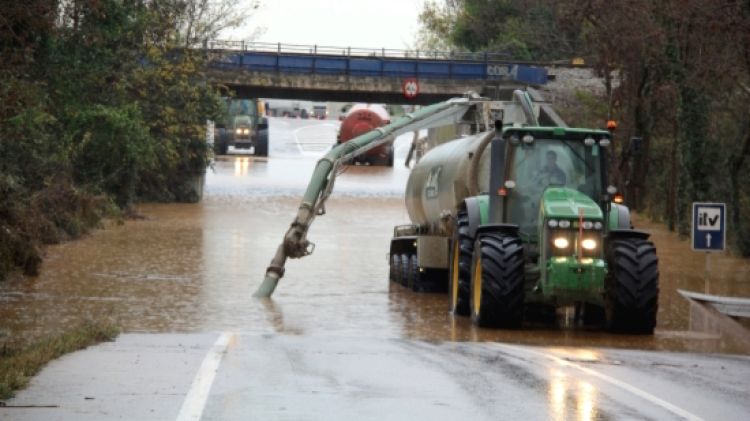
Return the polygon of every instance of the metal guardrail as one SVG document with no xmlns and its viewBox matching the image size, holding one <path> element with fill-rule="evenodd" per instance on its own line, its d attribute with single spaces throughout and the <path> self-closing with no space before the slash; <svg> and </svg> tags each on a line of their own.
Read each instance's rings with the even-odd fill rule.
<svg viewBox="0 0 750 421">
<path fill-rule="evenodd" d="M 211 64 L 214 68 L 239 69 L 267 72 L 375 77 L 466 80 L 510 81 L 530 85 L 544 85 L 547 81 L 547 69 L 535 64 L 511 63 L 503 54 L 450 52 L 424 52 L 407 50 L 346 48 L 288 44 L 278 44 L 236 41 L 207 41 L 200 47 L 213 52 L 215 57 Z"/>
<path fill-rule="evenodd" d="M 750 318 L 750 298 L 738 297 L 731 297 L 711 295 L 677 289 L 678 293 L 687 298 L 696 301 L 708 304 L 719 312 L 732 317 L 746 318 Z"/>
<path fill-rule="evenodd" d="M 365 48 L 294 44 L 221 40 L 215 40 L 204 43 L 200 47 L 212 50 L 250 51 L 283 54 L 296 54 L 329 55 L 352 57 L 369 57 L 392 58 L 423 59 L 482 61 L 512 61 L 512 57 L 506 53 L 451 51 L 430 51 L 389 49 L 383 48 L 379 49 Z"/>
</svg>

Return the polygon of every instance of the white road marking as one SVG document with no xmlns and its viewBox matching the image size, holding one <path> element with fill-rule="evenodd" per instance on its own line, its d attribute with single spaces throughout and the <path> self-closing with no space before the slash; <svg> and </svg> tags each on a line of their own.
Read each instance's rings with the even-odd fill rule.
<svg viewBox="0 0 750 421">
<path fill-rule="evenodd" d="M 186 396 L 176 421 L 200 420 L 203 412 L 214 380 L 220 364 L 234 335 L 233 333 L 223 332 L 209 351 L 202 363 Z"/>
<path fill-rule="evenodd" d="M 495 344 L 501 347 L 513 349 L 517 352 L 530 353 L 553 361 L 563 366 L 573 368 L 627 391 L 652 403 L 663 408 L 676 415 L 687 420 L 698 421 L 703 421 L 702 418 L 688 411 L 678 407 L 651 394 L 630 384 L 624 382 L 594 370 L 553 355 L 542 352 L 532 350 L 524 347 L 523 349 L 511 345 Z"/>
</svg>

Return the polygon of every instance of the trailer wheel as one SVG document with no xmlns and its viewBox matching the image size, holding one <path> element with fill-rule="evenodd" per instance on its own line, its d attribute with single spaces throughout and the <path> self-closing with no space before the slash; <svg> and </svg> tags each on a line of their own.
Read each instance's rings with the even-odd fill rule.
<svg viewBox="0 0 750 421">
<path fill-rule="evenodd" d="M 643 239 L 625 238 L 612 241 L 608 251 L 608 261 L 609 271 L 605 283 L 605 309 L 608 328 L 615 332 L 645 334 L 653 334 L 658 306 L 659 281 L 658 260 L 653 242 Z"/>
<path fill-rule="evenodd" d="M 524 266 L 523 245 L 519 238 L 499 233 L 482 233 L 475 242 L 471 284 L 470 303 L 472 321 L 479 326 L 512 328 L 520 326 L 523 317 L 524 301 Z"/>
<path fill-rule="evenodd" d="M 411 288 L 412 284 L 411 274 L 410 267 L 410 259 L 408 254 L 404 253 L 400 255 L 401 265 L 401 276 L 400 283 L 406 287 Z"/>
<path fill-rule="evenodd" d="M 393 253 L 395 254 L 391 254 L 390 263 L 390 274 L 389 276 L 391 281 L 396 283 L 400 283 L 400 255 Z"/>
<path fill-rule="evenodd" d="M 474 240 L 469 234 L 469 223 L 467 211 L 463 210 L 458 212 L 457 217 L 457 225 L 452 243 L 450 270 L 450 311 L 455 314 L 459 315 L 468 316 L 470 313 L 469 301 L 470 279 Z"/>
<path fill-rule="evenodd" d="M 416 292 L 428 292 L 430 289 L 426 282 L 425 276 L 420 270 L 418 261 L 418 257 L 416 254 L 412 254 L 410 258 L 410 278 L 412 283 L 411 286 L 412 290 Z"/>
</svg>

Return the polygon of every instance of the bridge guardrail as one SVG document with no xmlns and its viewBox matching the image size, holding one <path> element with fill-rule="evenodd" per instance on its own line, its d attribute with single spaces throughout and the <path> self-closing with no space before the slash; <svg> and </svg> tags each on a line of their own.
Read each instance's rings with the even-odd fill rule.
<svg viewBox="0 0 750 421">
<path fill-rule="evenodd" d="M 287 53 L 297 54 L 329 55 L 392 58 L 421 59 L 458 60 L 477 61 L 512 61 L 512 57 L 508 54 L 502 53 L 455 51 L 428 51 L 393 49 L 380 48 L 380 49 L 353 47 L 275 43 L 223 40 L 214 40 L 200 46 L 210 50 L 231 50 L 265 52 L 281 54 Z"/>
</svg>

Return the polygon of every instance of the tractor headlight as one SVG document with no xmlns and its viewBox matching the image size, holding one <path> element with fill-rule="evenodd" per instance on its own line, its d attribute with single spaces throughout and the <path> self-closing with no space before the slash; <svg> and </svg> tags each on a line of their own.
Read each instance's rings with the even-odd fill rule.
<svg viewBox="0 0 750 421">
<path fill-rule="evenodd" d="M 235 131 L 235 132 L 237 135 L 241 135 L 242 134 L 242 130 L 241 128 L 237 128 Z"/>
<path fill-rule="evenodd" d="M 587 146 L 593 146 L 596 142 L 594 138 L 590 136 L 589 136 L 584 139 L 584 144 Z"/>
<path fill-rule="evenodd" d="M 548 222 L 548 226 L 553 229 L 558 227 L 559 223 L 558 220 L 554 219 L 550 219 Z"/>
<path fill-rule="evenodd" d="M 603 224 L 602 223 L 597 221 L 598 222 L 594 222 L 594 229 L 599 230 L 601 230 L 603 228 Z"/>
<path fill-rule="evenodd" d="M 562 228 L 569 228 L 570 226 L 570 221 L 568 220 L 561 220 L 559 223 L 559 227 Z"/>
<path fill-rule="evenodd" d="M 248 135 L 250 133 L 250 129 L 246 128 L 243 130 L 243 134 Z"/>
<path fill-rule="evenodd" d="M 523 136 L 522 140 L 525 144 L 529 145 L 533 143 L 535 139 L 534 138 L 531 134 L 527 134 Z"/>
<path fill-rule="evenodd" d="M 594 225 L 592 221 L 584 221 L 582 225 L 584 230 L 585 229 L 588 230 L 593 228 Z"/>
<path fill-rule="evenodd" d="M 610 146 L 611 142 L 610 139 L 606 138 L 602 138 L 599 142 L 600 146 L 602 147 L 606 147 Z"/>
<path fill-rule="evenodd" d="M 592 250 L 596 249 L 597 245 L 597 241 L 593 239 L 584 239 L 581 244 L 584 250 Z"/>
<path fill-rule="evenodd" d="M 569 242 L 567 238 L 563 237 L 558 237 L 554 239 L 553 243 L 556 248 L 563 249 L 567 248 L 569 246 Z"/>
</svg>

